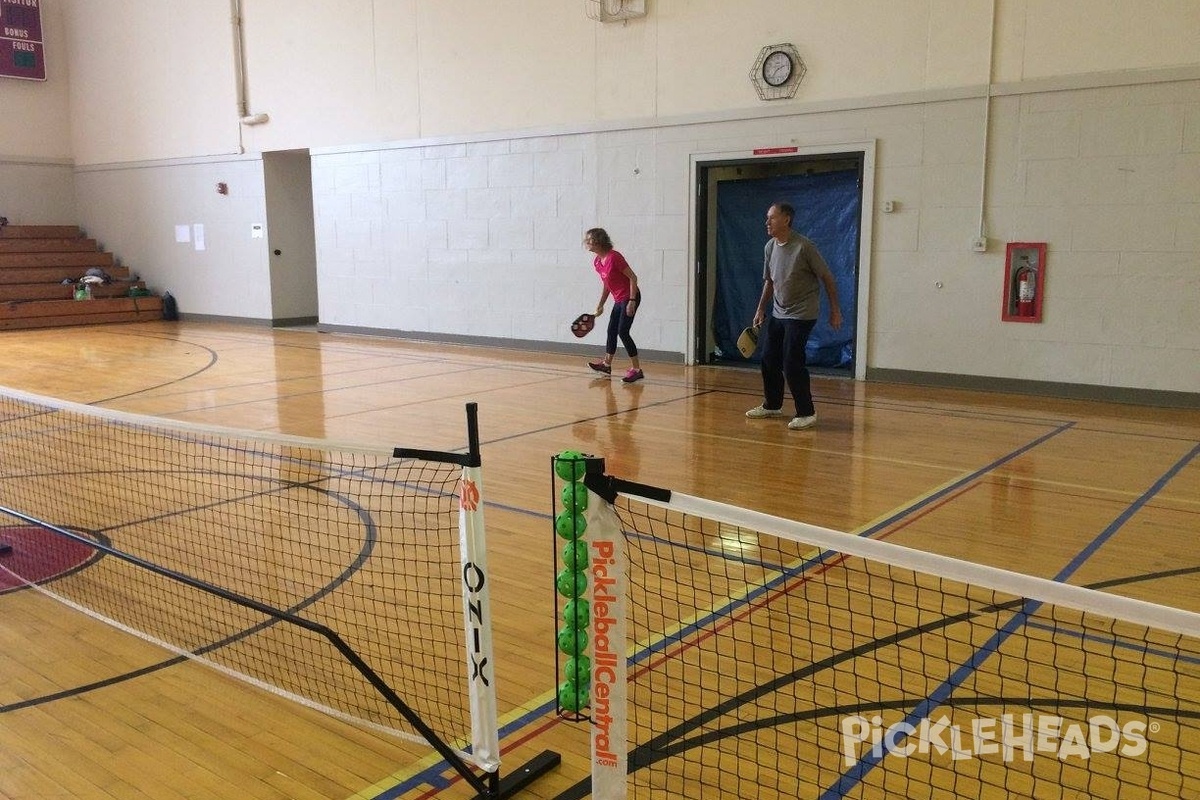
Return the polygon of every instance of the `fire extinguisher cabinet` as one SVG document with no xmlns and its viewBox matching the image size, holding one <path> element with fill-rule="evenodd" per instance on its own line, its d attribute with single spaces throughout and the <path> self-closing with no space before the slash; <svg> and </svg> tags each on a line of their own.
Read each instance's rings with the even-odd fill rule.
<svg viewBox="0 0 1200 800">
<path fill-rule="evenodd" d="M 1002 320 L 1014 322 L 1041 322 L 1044 296 L 1046 261 L 1046 243 L 1023 243 L 1013 242 L 1006 245 L 1005 273 Z"/>
</svg>

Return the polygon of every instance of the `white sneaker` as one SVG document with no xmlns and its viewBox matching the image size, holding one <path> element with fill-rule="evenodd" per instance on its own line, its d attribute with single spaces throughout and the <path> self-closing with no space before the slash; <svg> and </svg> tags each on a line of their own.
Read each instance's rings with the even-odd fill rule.
<svg viewBox="0 0 1200 800">
<path fill-rule="evenodd" d="M 814 427 L 817 421 L 817 416 L 814 414 L 809 416 L 795 417 L 788 423 L 788 428 L 792 430 L 800 430 Z"/>
<path fill-rule="evenodd" d="M 782 409 L 768 409 L 761 405 L 747 411 L 745 415 L 747 418 L 758 419 L 772 417 L 778 417 L 782 416 Z"/>
</svg>

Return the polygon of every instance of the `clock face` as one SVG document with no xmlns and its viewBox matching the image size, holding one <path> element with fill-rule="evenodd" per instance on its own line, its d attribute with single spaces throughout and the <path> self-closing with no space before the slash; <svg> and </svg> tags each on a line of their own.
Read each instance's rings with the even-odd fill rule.
<svg viewBox="0 0 1200 800">
<path fill-rule="evenodd" d="M 793 63 L 791 55 L 787 51 L 777 50 L 767 56 L 762 65 L 762 75 L 764 80 L 769 86 L 776 87 L 783 85 L 790 79 L 793 71 Z"/>
</svg>

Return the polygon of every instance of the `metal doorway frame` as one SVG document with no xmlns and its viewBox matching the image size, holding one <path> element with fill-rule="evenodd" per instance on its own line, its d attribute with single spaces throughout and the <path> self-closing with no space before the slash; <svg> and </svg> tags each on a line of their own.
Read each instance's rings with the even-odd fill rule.
<svg viewBox="0 0 1200 800">
<path fill-rule="evenodd" d="M 858 245 L 858 277 L 857 320 L 854 344 L 854 379 L 865 380 L 869 361 L 869 301 L 875 172 L 875 140 L 869 140 L 784 148 L 770 148 L 763 153 L 747 152 L 694 153 L 690 156 L 689 181 L 693 188 L 689 200 L 689 258 L 693 268 L 689 270 L 687 327 L 687 346 L 684 356 L 685 363 L 691 365 L 707 363 L 708 321 L 711 317 L 712 301 L 708 278 L 709 273 L 710 193 L 707 179 L 713 167 L 764 166 L 812 160 L 823 156 L 834 157 L 859 156 L 862 160 L 862 183 L 860 205 L 860 237 Z"/>
</svg>

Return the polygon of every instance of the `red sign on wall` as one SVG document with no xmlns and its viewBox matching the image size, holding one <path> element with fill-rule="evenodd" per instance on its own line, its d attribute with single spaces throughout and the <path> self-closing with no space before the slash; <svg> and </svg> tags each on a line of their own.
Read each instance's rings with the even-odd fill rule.
<svg viewBox="0 0 1200 800">
<path fill-rule="evenodd" d="M 0 76 L 30 80 L 46 80 L 44 53 L 44 47 L 39 0 L 0 0 Z"/>
</svg>

